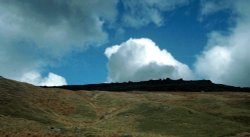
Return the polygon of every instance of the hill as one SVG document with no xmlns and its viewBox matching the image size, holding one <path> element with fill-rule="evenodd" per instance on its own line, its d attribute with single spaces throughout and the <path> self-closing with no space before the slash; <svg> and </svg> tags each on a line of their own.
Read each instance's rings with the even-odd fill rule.
<svg viewBox="0 0 250 137">
<path fill-rule="evenodd" d="M 73 90 L 89 90 L 110 91 L 159 91 L 163 92 L 168 91 L 173 91 L 198 92 L 202 92 L 200 91 L 207 92 L 230 91 L 239 92 L 249 92 L 250 88 L 245 88 L 229 86 L 228 85 L 216 84 L 213 83 L 209 80 L 196 80 L 186 81 L 181 79 L 177 80 L 172 80 L 168 78 L 167 79 L 153 80 L 137 82 L 133 82 L 115 83 L 103 83 L 99 84 L 79 85 L 70 85 L 54 87 L 51 88 L 59 88 Z"/>
<path fill-rule="evenodd" d="M 248 137 L 250 134 L 250 95 L 248 92 L 182 92 L 143 92 L 145 91 L 123 92 L 90 91 L 86 90 L 73 91 L 65 89 L 53 88 L 44 88 L 38 87 L 28 84 L 6 79 L 1 77 L 0 82 L 0 136 L 9 137 L 20 137 L 28 136 L 39 137 L 54 136 L 105 137 L 199 137 Z"/>
</svg>

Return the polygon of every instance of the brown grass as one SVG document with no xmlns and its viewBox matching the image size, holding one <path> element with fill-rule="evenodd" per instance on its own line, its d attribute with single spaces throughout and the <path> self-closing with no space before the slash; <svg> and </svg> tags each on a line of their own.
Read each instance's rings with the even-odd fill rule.
<svg viewBox="0 0 250 137">
<path fill-rule="evenodd" d="M 24 137 L 28 136 L 32 137 L 65 136 L 84 136 L 89 137 L 93 136 L 108 137 L 123 137 L 127 136 L 140 137 L 184 137 L 192 135 L 199 137 L 213 136 L 246 137 L 250 134 L 250 93 L 224 92 L 203 93 L 193 92 L 169 92 L 165 93 L 161 92 L 116 92 L 94 91 L 71 91 L 59 89 L 45 89 L 22 83 L 4 79 L 0 79 L 0 136 L 7 137 Z"/>
</svg>

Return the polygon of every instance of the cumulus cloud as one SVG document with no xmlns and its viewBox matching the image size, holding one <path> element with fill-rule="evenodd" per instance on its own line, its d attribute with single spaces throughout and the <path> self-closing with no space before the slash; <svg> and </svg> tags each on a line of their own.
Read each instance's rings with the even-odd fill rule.
<svg viewBox="0 0 250 137">
<path fill-rule="evenodd" d="M 137 81 L 147 80 L 152 79 L 167 78 L 179 79 L 177 78 L 192 79 L 193 77 L 192 73 L 188 66 L 178 61 L 166 50 L 162 50 L 151 40 L 147 38 L 133 39 L 132 38 L 119 45 L 115 45 L 110 47 L 105 50 L 105 54 L 109 60 L 108 63 L 108 81 L 111 82 Z"/>
<path fill-rule="evenodd" d="M 7 1 L 9 0 L 2 0 L 0 3 L 0 20 L 1 38 L 6 39 L 9 41 L 32 43 L 33 46 L 37 46 L 38 48 L 47 50 L 47 54 L 55 56 L 61 56 L 65 52 L 76 47 L 81 48 L 89 44 L 93 43 L 97 44 L 102 43 L 107 40 L 107 35 L 103 28 L 103 23 L 108 22 L 114 21 L 116 14 L 116 0 L 109 0 L 105 1 L 97 0 L 92 1 L 88 0 L 83 1 L 81 0 L 68 1 L 64 0 L 60 1 L 56 0 L 42 0 L 44 1 L 25 0 L 21 1 L 17 0 Z"/>
<path fill-rule="evenodd" d="M 66 85 L 67 83 L 65 79 L 64 77 L 63 79 L 63 77 L 50 72 L 47 77 L 42 77 L 40 73 L 35 71 L 31 71 L 31 72 L 26 73 L 21 77 L 20 81 L 31 83 L 31 84 L 39 86 L 57 86 Z"/>
<path fill-rule="evenodd" d="M 228 84 L 238 86 L 250 86 L 250 54 L 248 53 L 250 50 L 250 8 L 249 10 L 250 1 L 244 0 L 237 1 L 233 1 L 230 8 L 233 12 L 237 14 L 237 17 L 235 18 L 236 24 L 234 27 L 229 29 L 227 35 L 224 35 L 223 33 L 215 31 L 210 33 L 207 48 L 203 52 L 198 58 L 195 64 L 195 69 L 197 74 L 218 83 Z"/>
<path fill-rule="evenodd" d="M 169 11 L 186 4 L 188 0 L 152 0 L 147 0 L 143 1 L 137 0 L 127 0 L 123 1 L 115 0 L 72 0 L 74 1 L 62 0 L 0 0 L 0 75 L 17 80 L 23 79 L 23 75 L 35 72 L 39 74 L 43 72 L 47 66 L 53 65 L 58 62 L 67 54 L 74 50 L 79 51 L 83 50 L 91 45 L 100 45 L 108 41 L 108 33 L 104 30 L 104 25 L 108 26 L 116 24 L 118 20 L 123 21 L 122 25 L 126 25 L 130 27 L 140 27 L 152 23 L 159 26 L 165 23 L 161 12 Z M 117 4 L 119 1 L 124 9 L 120 16 L 118 16 Z M 122 18 L 117 20 L 117 16 Z M 122 28 L 119 29 L 124 31 Z"/>
<path fill-rule="evenodd" d="M 164 24 L 164 21 L 163 12 L 171 11 L 178 7 L 189 4 L 189 0 L 123 0 L 125 1 L 121 1 L 125 12 L 124 11 L 123 20 L 127 26 L 135 27 L 136 28 L 148 25 L 148 24 L 152 23 L 158 26 L 160 26 Z"/>
<path fill-rule="evenodd" d="M 43 68 L 56 62 L 52 60 L 60 60 L 65 55 L 76 49 L 80 51 L 91 45 L 97 45 L 102 44 L 107 41 L 108 35 L 103 28 L 103 23 L 111 23 L 115 21 L 117 0 L 76 0 L 72 1 L 64 0 L 11 0 L 13 1 L 5 0 L 1 0 L 0 5 L 0 75 L 13 79 L 20 80 L 25 73 L 33 73 L 33 70 L 40 74 Z"/>
</svg>

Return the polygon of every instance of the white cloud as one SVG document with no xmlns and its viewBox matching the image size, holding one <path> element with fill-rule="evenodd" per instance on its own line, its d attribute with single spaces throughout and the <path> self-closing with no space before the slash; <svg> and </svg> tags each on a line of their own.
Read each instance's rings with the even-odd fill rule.
<svg viewBox="0 0 250 137">
<path fill-rule="evenodd" d="M 163 12 L 171 11 L 178 7 L 188 4 L 189 0 L 123 0 L 125 1 L 121 1 L 123 5 L 123 7 L 125 11 L 123 16 L 123 20 L 127 26 L 135 27 L 136 28 L 148 25 L 148 24 L 152 23 L 158 26 L 160 26 L 164 24 L 164 19 Z"/>
<path fill-rule="evenodd" d="M 74 50 L 79 51 L 83 50 L 90 45 L 99 45 L 105 43 L 109 36 L 103 28 L 103 23 L 111 23 L 115 21 L 117 12 L 116 8 L 117 0 L 76 0 L 72 1 L 64 0 L 14 0 L 10 1 L 6 0 L 0 0 L 0 75 L 8 78 L 19 79 L 24 74 L 33 71 L 42 72 L 46 66 L 54 65 L 67 54 Z"/>
<path fill-rule="evenodd" d="M 63 77 L 50 72 L 47 77 L 42 77 L 40 73 L 35 71 L 31 71 L 31 72 L 26 73 L 19 79 L 17 80 L 21 80 L 19 81 L 30 83 L 34 85 L 41 86 L 56 86 L 67 85 L 67 83 L 65 79 L 64 77 L 63 79 Z"/>
<path fill-rule="evenodd" d="M 207 48 L 198 58 L 197 62 L 195 63 L 195 67 L 197 74 L 218 83 L 228 84 L 238 86 L 250 86 L 250 53 L 249 55 L 250 47 L 250 8 L 249 10 L 250 1 L 246 0 L 241 0 L 237 1 L 234 1 L 230 9 L 238 15 L 235 19 L 237 24 L 232 28 L 229 29 L 229 35 L 224 35 L 219 32 L 212 32 L 209 36 L 209 40 Z"/>
<path fill-rule="evenodd" d="M 0 75 L 17 80 L 24 76 L 23 75 L 34 71 L 39 73 L 44 72 L 44 68 L 57 63 L 66 55 L 74 51 L 82 51 L 90 45 L 100 45 L 108 41 L 108 35 L 104 28 L 104 23 L 107 26 L 116 24 L 117 18 L 117 3 L 120 2 L 124 5 L 124 14 L 120 16 L 124 18 L 125 24 L 131 27 L 143 26 L 148 24 L 153 23 L 159 26 L 165 23 L 161 12 L 173 10 L 178 6 L 185 5 L 188 0 L 167 0 L 147 0 L 143 1 L 137 0 L 127 0 L 123 1 L 113 0 L 76 0 L 72 1 L 64 0 L 10 0 L 0 0 Z"/>
<path fill-rule="evenodd" d="M 45 0 L 41 1 L 27 0 L 22 1 L 16 0 L 8 1 L 4 0 L 0 2 L 0 38 L 5 39 L 6 43 L 4 44 L 9 44 L 13 41 L 18 42 L 31 43 L 42 51 L 42 49 L 46 50 L 46 54 L 56 57 L 64 55 L 64 53 L 74 49 L 75 48 L 83 48 L 92 43 L 97 44 L 104 43 L 107 39 L 107 35 L 103 28 L 103 23 L 108 22 L 114 22 L 116 15 L 116 0 L 109 0 L 105 1 L 97 0 L 79 0 L 69 1 L 61 0 L 63 1 L 53 0 Z"/>
<path fill-rule="evenodd" d="M 234 0 L 201 0 L 201 15 L 203 16 L 207 16 L 212 14 L 223 10 L 230 9 L 233 5 L 234 4 Z"/>
<path fill-rule="evenodd" d="M 188 79 L 192 79 L 193 77 L 192 73 L 188 66 L 176 60 L 169 52 L 165 50 L 161 50 L 152 40 L 145 38 L 141 38 L 139 39 L 131 39 L 119 45 L 115 45 L 110 47 L 106 49 L 105 54 L 109 58 L 108 67 L 108 81 L 111 82 L 137 81 L 147 80 L 152 79 L 167 78 L 167 77 L 175 79 L 181 78 Z"/>
</svg>

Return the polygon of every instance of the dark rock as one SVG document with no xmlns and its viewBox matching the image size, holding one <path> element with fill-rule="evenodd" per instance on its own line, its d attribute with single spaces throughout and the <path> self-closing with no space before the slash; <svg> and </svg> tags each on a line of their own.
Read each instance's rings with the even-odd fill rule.
<svg viewBox="0 0 250 137">
<path fill-rule="evenodd" d="M 81 128 L 77 127 L 76 126 L 74 130 L 76 134 L 77 133 L 81 133 L 82 129 L 81 131 Z"/>
</svg>

